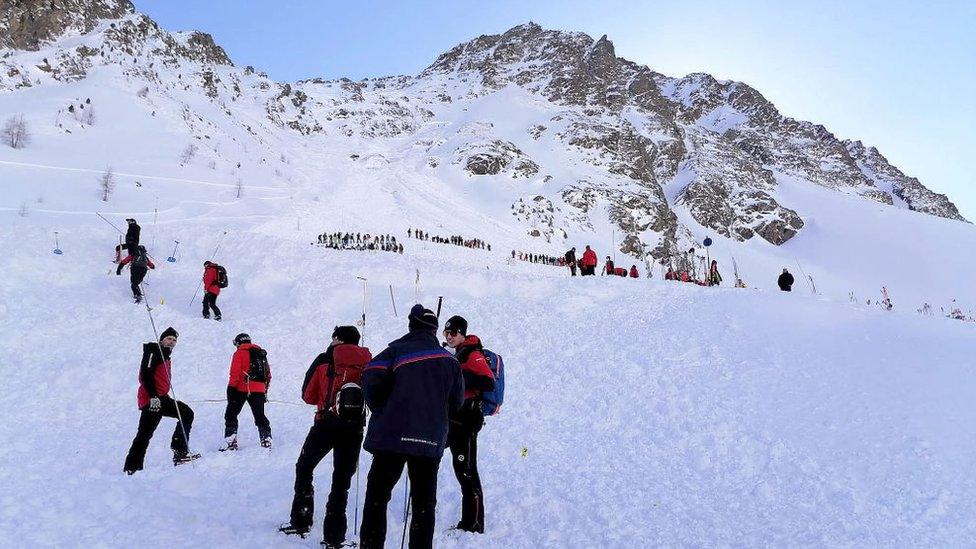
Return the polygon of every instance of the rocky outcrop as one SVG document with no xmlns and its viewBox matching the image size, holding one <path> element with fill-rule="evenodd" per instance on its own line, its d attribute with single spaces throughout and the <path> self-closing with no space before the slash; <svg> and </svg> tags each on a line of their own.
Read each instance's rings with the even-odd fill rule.
<svg viewBox="0 0 976 549">
<path fill-rule="evenodd" d="M 508 173 L 512 178 L 526 178 L 536 174 L 539 170 L 538 165 L 530 159 L 516 146 L 512 142 L 498 140 L 470 143 L 457 149 L 455 153 L 455 163 L 463 164 L 464 170 L 473 175 L 497 175 L 504 172 Z"/>
<path fill-rule="evenodd" d="M 127 0 L 4 0 L 0 5 L 0 48 L 4 48 L 36 51 L 45 43 L 61 36 L 70 31 L 84 34 L 92 31 L 101 19 L 118 19 L 135 11 L 132 3 Z"/>
<path fill-rule="evenodd" d="M 925 187 L 915 178 L 907 176 L 897 168 L 891 165 L 885 157 L 874 147 L 866 147 L 859 141 L 845 141 L 846 148 L 858 167 L 865 176 L 873 181 L 879 189 L 886 191 L 895 199 L 903 201 L 906 207 L 914 211 L 949 219 L 967 222 L 952 202 L 943 194 L 936 193 Z"/>
</svg>

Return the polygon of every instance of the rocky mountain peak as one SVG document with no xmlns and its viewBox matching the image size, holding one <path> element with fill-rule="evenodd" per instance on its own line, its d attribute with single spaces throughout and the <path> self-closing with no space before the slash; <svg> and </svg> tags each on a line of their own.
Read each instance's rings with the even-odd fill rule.
<svg viewBox="0 0 976 549">
<path fill-rule="evenodd" d="M 36 51 L 45 43 L 58 37 L 69 31 L 87 33 L 94 29 L 100 19 L 118 19 L 134 12 L 134 5 L 128 0 L 2 0 L 0 4 L 0 48 L 6 48 Z"/>
</svg>

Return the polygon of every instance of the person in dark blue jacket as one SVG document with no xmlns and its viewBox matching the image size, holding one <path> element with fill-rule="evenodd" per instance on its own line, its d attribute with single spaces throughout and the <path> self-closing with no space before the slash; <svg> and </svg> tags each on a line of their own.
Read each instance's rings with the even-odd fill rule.
<svg viewBox="0 0 976 549">
<path fill-rule="evenodd" d="M 433 312 L 417 303 L 409 314 L 409 333 L 393 342 L 367 365 L 361 377 L 365 398 L 371 412 L 364 448 L 374 456 L 368 476 L 359 546 L 365 549 L 381 549 L 385 544 L 387 508 L 392 492 L 406 464 L 410 481 L 412 513 L 409 547 L 415 549 L 432 547 L 435 519 L 437 472 L 445 447 L 448 428 L 448 415 L 457 411 L 463 403 L 464 385 L 459 362 L 439 345 L 437 338 L 438 319 Z"/>
</svg>

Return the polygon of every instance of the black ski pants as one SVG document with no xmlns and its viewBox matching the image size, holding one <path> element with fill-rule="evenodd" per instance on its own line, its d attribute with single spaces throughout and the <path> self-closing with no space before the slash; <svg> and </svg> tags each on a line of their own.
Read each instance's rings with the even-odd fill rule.
<svg viewBox="0 0 976 549">
<path fill-rule="evenodd" d="M 295 492 L 291 514 L 291 525 L 300 528 L 311 528 L 314 516 L 313 477 L 314 469 L 329 452 L 333 451 L 333 466 L 331 487 L 326 506 L 326 512 L 323 527 L 323 540 L 328 543 L 339 544 L 345 540 L 347 525 L 346 511 L 351 480 L 357 469 L 363 438 L 363 423 L 349 423 L 326 411 L 324 418 L 315 421 L 306 438 L 295 466 L 296 474 L 294 488 Z"/>
<path fill-rule="evenodd" d="M 484 418 L 479 410 L 466 406 L 462 410 L 463 416 L 450 419 L 447 443 L 451 453 L 453 469 L 461 489 L 462 494 L 461 517 L 458 528 L 466 531 L 483 533 L 485 526 L 484 498 L 477 463 L 477 440 L 478 434 L 484 424 Z"/>
<path fill-rule="evenodd" d="M 211 308 L 216 318 L 217 317 L 222 317 L 221 312 L 216 304 L 217 294 L 206 291 L 203 300 L 203 315 L 205 318 L 209 318 Z"/>
<path fill-rule="evenodd" d="M 150 441 L 158 425 L 163 417 L 182 418 L 182 422 L 178 421 L 174 430 L 171 441 L 171 449 L 178 452 L 188 452 L 188 437 L 190 433 L 194 416 L 192 409 L 183 402 L 176 401 L 167 396 L 160 396 L 160 409 L 156 412 L 150 411 L 148 406 L 142 408 L 137 431 L 125 461 L 124 470 L 129 471 L 143 470 L 145 454 Z"/>
<path fill-rule="evenodd" d="M 575 264 L 571 264 L 570 266 L 571 276 L 577 276 L 577 268 Z"/>
<path fill-rule="evenodd" d="M 406 464 L 410 483 L 410 499 L 412 510 L 412 516 L 409 529 L 409 549 L 431 549 L 435 523 L 437 473 L 440 459 L 388 452 L 376 451 L 373 455 L 373 460 L 368 476 L 362 524 L 360 532 L 360 548 L 365 549 L 380 549 L 384 548 L 387 526 L 387 509 L 392 491 L 400 478 Z"/>
<path fill-rule="evenodd" d="M 238 417 L 246 402 L 250 408 L 261 439 L 264 439 L 271 436 L 271 429 L 270 422 L 264 413 L 264 406 L 266 402 L 266 393 L 247 393 L 239 391 L 233 387 L 227 386 L 227 405 L 224 416 L 225 422 L 225 438 L 238 433 Z"/>
<path fill-rule="evenodd" d="M 134 265 L 130 267 L 130 283 L 132 292 L 134 298 L 141 298 L 143 295 L 139 286 L 144 279 L 147 273 L 147 269 L 138 267 Z"/>
</svg>

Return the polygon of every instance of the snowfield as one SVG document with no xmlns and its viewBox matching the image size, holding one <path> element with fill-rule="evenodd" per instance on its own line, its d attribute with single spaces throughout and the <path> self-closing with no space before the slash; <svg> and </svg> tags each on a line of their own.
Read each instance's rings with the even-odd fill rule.
<svg viewBox="0 0 976 549">
<path fill-rule="evenodd" d="M 321 515 L 309 540 L 284 538 L 275 531 L 289 511 L 295 460 L 314 411 L 299 401 L 300 382 L 310 360 L 325 348 L 332 326 L 357 320 L 361 305 L 360 274 L 370 281 L 365 344 L 376 352 L 405 331 L 404 313 L 417 296 L 430 307 L 444 295 L 443 315 L 463 314 L 489 347 L 505 356 L 509 389 L 503 414 L 489 419 L 479 442 L 489 530 L 483 537 L 436 535 L 439 547 L 838 546 L 967 546 L 976 541 L 974 468 L 973 325 L 898 309 L 890 312 L 837 299 L 762 289 L 703 288 L 653 279 L 569 278 L 562 269 L 506 262 L 506 255 L 404 239 L 405 254 L 324 250 L 303 241 L 289 219 L 249 217 L 264 199 L 256 197 L 218 208 L 225 216 L 180 214 L 155 226 L 142 214 L 143 242 L 157 241 L 147 289 L 158 329 L 172 325 L 182 334 L 174 356 L 174 388 L 197 412 L 190 446 L 205 455 L 197 463 L 173 469 L 167 444 L 174 422 L 164 419 L 151 445 L 145 471 L 128 478 L 120 470 L 139 417 L 134 403 L 141 342 L 154 339 L 146 309 L 130 302 L 127 276 L 108 275 L 115 232 L 93 214 L 6 214 L 0 242 L 0 360 L 8 379 L 3 411 L 1 542 L 9 546 L 130 546 L 147 543 L 163 546 L 317 546 Z M 240 453 L 221 455 L 223 399 L 233 335 L 245 330 L 268 351 L 275 372 L 269 408 L 276 446 L 270 453 L 260 448 L 247 410 L 242 415 Z M 191 295 L 223 229 L 228 231 L 216 259 L 228 267 L 231 285 L 220 297 L 224 322 L 203 320 Z M 437 524 L 441 533 L 459 516 L 460 495 L 447 459 L 440 471 Z M 398 544 L 404 492 L 397 488 L 390 506 L 388 547 Z M 323 511 L 332 462 L 327 459 L 317 468 L 317 513 Z M 52 226 L 62 227 L 61 256 L 50 254 Z M 174 238 L 182 241 L 177 264 L 163 261 Z M 400 318 L 394 317 L 388 289 L 392 284 Z"/>
</svg>

